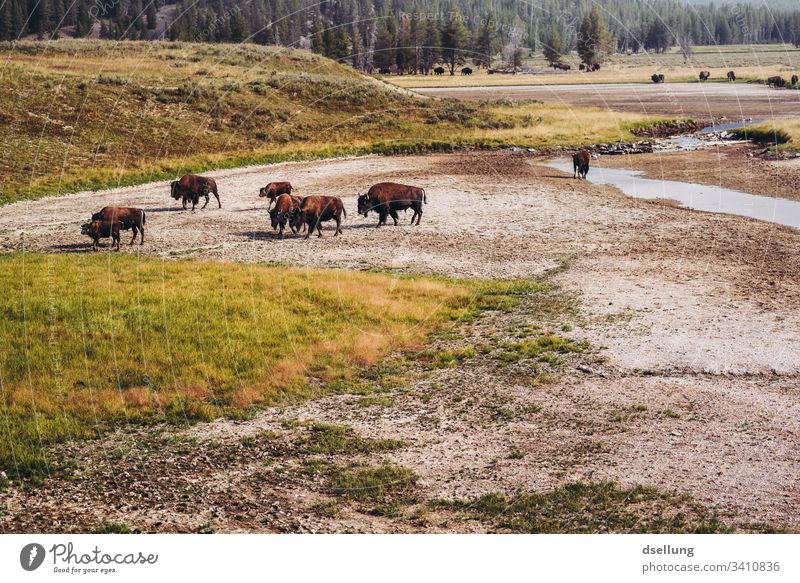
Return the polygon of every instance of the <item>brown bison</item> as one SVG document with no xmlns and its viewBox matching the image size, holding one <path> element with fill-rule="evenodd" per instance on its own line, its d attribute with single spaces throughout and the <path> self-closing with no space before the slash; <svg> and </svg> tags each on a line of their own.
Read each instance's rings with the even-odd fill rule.
<svg viewBox="0 0 800 583">
<path fill-rule="evenodd" d="M 702 83 L 710 78 L 710 72 L 708 71 L 701 71 L 699 74 L 699 79 Z"/>
<path fill-rule="evenodd" d="M 566 63 L 555 62 L 557 63 L 552 63 L 553 70 L 554 69 L 558 69 L 566 71 L 571 70 L 571 65 L 570 65 Z"/>
<path fill-rule="evenodd" d="M 791 85 L 795 86 L 798 82 L 800 79 L 797 74 L 793 74 L 791 78 Z"/>
<path fill-rule="evenodd" d="M 366 217 L 371 210 L 377 212 L 379 216 L 379 221 L 376 227 L 385 226 L 387 216 L 392 216 L 395 226 L 398 224 L 398 218 L 397 211 L 411 208 L 414 212 L 411 219 L 411 224 L 419 224 L 423 211 L 423 203 L 427 203 L 425 191 L 421 188 L 388 182 L 374 184 L 367 193 L 358 197 L 358 213 Z"/>
<path fill-rule="evenodd" d="M 581 150 L 573 155 L 573 160 L 574 178 L 581 178 L 585 179 L 589 171 L 590 155 L 586 150 Z"/>
<path fill-rule="evenodd" d="M 303 198 L 296 196 L 292 196 L 288 194 L 282 194 L 277 197 L 275 205 L 269 212 L 273 230 L 279 229 L 280 238 L 282 238 L 287 221 L 294 234 L 298 232 L 294 223 L 293 219 L 298 212 Z"/>
<path fill-rule="evenodd" d="M 219 208 L 221 208 L 221 203 L 219 197 L 216 183 L 213 178 L 189 174 L 183 176 L 180 180 L 171 182 L 171 196 L 176 200 L 182 199 L 183 209 L 186 210 L 187 201 L 192 201 L 192 210 L 194 210 L 201 196 L 205 198 L 205 203 L 202 208 L 206 207 L 209 201 L 209 193 L 213 193 L 218 202 Z"/>
<path fill-rule="evenodd" d="M 127 207 L 107 206 L 100 211 L 92 215 L 92 221 L 103 221 L 115 223 L 119 222 L 122 230 L 132 229 L 133 235 L 129 245 L 134 243 L 137 235 L 140 231 L 140 246 L 144 241 L 144 227 L 146 220 L 145 212 L 141 209 Z"/>
<path fill-rule="evenodd" d="M 650 77 L 654 84 L 655 83 L 663 83 L 665 80 L 665 76 L 662 74 L 654 74 Z"/>
<path fill-rule="evenodd" d="M 269 198 L 268 210 L 276 200 L 279 195 L 284 194 L 291 195 L 292 190 L 295 190 L 290 183 L 285 181 L 283 182 L 271 182 L 259 190 L 259 197 L 265 197 Z"/>
<path fill-rule="evenodd" d="M 786 85 L 786 81 L 780 76 L 774 76 L 768 78 L 767 82 L 768 86 L 783 87 Z"/>
<path fill-rule="evenodd" d="M 343 203 L 339 197 L 329 196 L 320 196 L 314 195 L 303 198 L 299 208 L 296 212 L 292 224 L 294 230 L 298 229 L 305 223 L 308 229 L 305 239 L 309 238 L 315 228 L 317 229 L 319 238 L 323 236 L 321 230 L 322 222 L 332 220 L 336 221 L 336 227 L 335 236 L 342 233 L 341 226 L 342 216 L 347 217 Z"/>
<path fill-rule="evenodd" d="M 461 70 L 461 74 L 465 76 L 468 76 L 472 74 L 473 72 L 472 68 L 468 67 L 463 67 Z"/>
<path fill-rule="evenodd" d="M 116 222 L 97 220 L 94 220 L 81 226 L 81 234 L 86 235 L 93 239 L 92 251 L 97 251 L 99 239 L 111 237 L 112 241 L 111 250 L 116 244 L 116 250 L 119 251 L 120 245 L 120 222 Z"/>
<path fill-rule="evenodd" d="M 727 73 L 727 77 L 728 81 L 734 82 L 736 79 L 736 77 L 734 71 L 728 71 Z"/>
</svg>

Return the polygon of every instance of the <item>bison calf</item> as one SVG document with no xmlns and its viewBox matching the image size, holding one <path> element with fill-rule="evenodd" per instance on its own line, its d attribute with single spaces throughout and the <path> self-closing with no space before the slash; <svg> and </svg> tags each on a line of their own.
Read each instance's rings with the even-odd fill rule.
<svg viewBox="0 0 800 583">
<path fill-rule="evenodd" d="M 183 210 L 186 210 L 187 201 L 192 201 L 192 210 L 194 210 L 201 196 L 205 198 L 205 203 L 202 208 L 206 207 L 209 201 L 209 193 L 213 193 L 218 202 L 219 208 L 221 208 L 221 204 L 215 180 L 213 178 L 194 175 L 184 175 L 180 180 L 171 182 L 171 196 L 176 200 L 182 199 Z"/>
<path fill-rule="evenodd" d="M 418 226 L 423 212 L 423 203 L 427 203 L 424 189 L 396 183 L 385 182 L 373 185 L 367 193 L 358 197 L 358 213 L 366 217 L 369 211 L 376 211 L 379 216 L 379 221 L 376 227 L 385 226 L 387 216 L 391 216 L 396 227 L 398 220 L 397 211 L 411 208 L 414 212 L 411 219 L 411 225 L 415 220 Z"/>
<path fill-rule="evenodd" d="M 280 237 L 282 238 L 287 221 L 294 234 L 297 230 L 294 219 L 299 210 L 302 200 L 300 196 L 291 196 L 287 194 L 281 194 L 277 199 L 274 207 L 269 212 L 271 220 L 271 225 L 274 230 L 279 228 Z"/>
<path fill-rule="evenodd" d="M 319 234 L 317 236 L 322 237 L 321 227 L 323 222 L 333 220 L 336 222 L 336 228 L 334 236 L 342 233 L 341 226 L 342 216 L 347 217 L 343 203 L 339 197 L 327 196 L 308 196 L 303 199 L 293 221 L 293 227 L 296 229 L 300 227 L 305 223 L 308 229 L 305 239 L 309 238 L 315 228 Z"/>
<path fill-rule="evenodd" d="M 92 215 L 92 221 L 102 221 L 114 223 L 119 222 L 122 230 L 132 229 L 133 236 L 129 244 L 132 245 L 135 241 L 138 232 L 140 232 L 140 246 L 144 241 L 144 227 L 146 219 L 145 213 L 142 209 L 126 207 L 107 206 L 100 211 Z"/>
<path fill-rule="evenodd" d="M 100 220 L 94 220 L 81 226 L 81 233 L 93 239 L 92 251 L 97 251 L 99 239 L 111 237 L 112 241 L 111 250 L 116 244 L 116 250 L 119 251 L 120 245 L 120 223 Z"/>
<path fill-rule="evenodd" d="M 573 155 L 573 160 L 574 178 L 581 178 L 585 179 L 589 169 L 590 156 L 588 152 L 584 150 L 582 150 Z"/>
<path fill-rule="evenodd" d="M 284 181 L 282 182 L 271 182 L 259 190 L 259 197 L 265 197 L 269 198 L 268 210 L 276 200 L 278 196 L 284 194 L 291 195 L 292 190 L 295 190 L 289 182 Z"/>
</svg>

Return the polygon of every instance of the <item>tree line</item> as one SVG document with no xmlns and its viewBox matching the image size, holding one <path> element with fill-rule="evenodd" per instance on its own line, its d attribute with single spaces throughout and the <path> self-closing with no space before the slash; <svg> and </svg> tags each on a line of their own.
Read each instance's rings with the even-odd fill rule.
<svg viewBox="0 0 800 583">
<path fill-rule="evenodd" d="M 436 63 L 444 63 L 452 71 L 466 61 L 479 66 L 518 65 L 527 51 L 542 50 L 554 62 L 573 50 L 581 52 L 586 40 L 580 29 L 587 24 L 594 33 L 603 33 L 597 41 L 598 60 L 607 52 L 665 51 L 676 45 L 686 52 L 694 45 L 743 44 L 791 42 L 800 47 L 800 11 L 774 10 L 759 4 L 690 5 L 674 0 L 604 0 L 602 4 L 586 0 L 349 0 L 113 0 L 0 0 L 0 41 L 32 36 L 43 38 L 98 36 L 111 39 L 164 39 L 203 42 L 247 42 L 306 48 L 366 71 L 381 69 L 402 72 L 429 72 Z"/>
</svg>

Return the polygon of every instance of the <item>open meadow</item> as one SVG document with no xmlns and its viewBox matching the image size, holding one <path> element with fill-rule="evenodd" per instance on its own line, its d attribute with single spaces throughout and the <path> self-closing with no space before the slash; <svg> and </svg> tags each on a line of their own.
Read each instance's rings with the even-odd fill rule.
<svg viewBox="0 0 800 583">
<path fill-rule="evenodd" d="M 669 195 L 645 201 L 593 180 L 602 169 L 639 169 L 649 178 L 703 184 L 796 201 L 800 166 L 791 154 L 800 140 L 795 121 L 757 115 L 774 106 L 788 114 L 800 92 L 747 83 L 770 71 L 789 72 L 797 51 L 786 46 L 698 48 L 689 67 L 674 53 L 654 57 L 676 87 L 743 91 L 739 115 L 702 109 L 702 102 L 684 93 L 660 109 L 638 109 L 601 100 L 575 106 L 567 96 L 581 93 L 542 85 L 560 103 L 498 98 L 499 89 L 467 85 L 540 76 L 503 75 L 437 78 L 454 91 L 482 91 L 488 99 L 420 96 L 411 76 L 374 78 L 310 52 L 246 44 L 72 41 L 0 44 L 4 148 L 0 153 L 0 506 L 0 533 L 258 532 L 757 533 L 800 531 L 800 236 L 797 228 L 740 216 L 682 208 Z M 678 118 L 715 119 L 724 116 L 765 120 L 736 134 L 757 142 L 627 156 L 598 156 L 597 144 L 640 142 Z M 294 196 L 339 196 L 344 209 L 341 235 L 326 221 L 319 237 L 275 229 L 259 189 L 273 181 L 291 181 Z M 418 226 L 406 211 L 379 228 L 375 206 L 359 215 L 359 197 L 376 183 L 392 181 L 425 189 Z M 108 204 L 143 209 L 144 244 L 127 245 L 131 231 L 123 231 L 120 251 L 104 237 L 96 254 L 81 227 Z M 564 83 L 629 83 L 652 68 L 647 55 L 617 56 L 596 74 L 540 75 Z M 184 210 L 171 181 L 192 171 L 214 179 L 222 205 Z M 591 148 L 589 181 L 553 167 L 553 158 Z M 695 67 L 739 68 L 743 83 L 689 83 Z M 289 216 L 308 219 L 308 205 Z"/>
</svg>

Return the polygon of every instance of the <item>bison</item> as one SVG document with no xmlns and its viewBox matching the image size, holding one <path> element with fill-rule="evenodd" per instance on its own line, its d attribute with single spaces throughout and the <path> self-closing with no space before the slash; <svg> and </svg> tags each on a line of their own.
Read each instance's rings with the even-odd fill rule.
<svg viewBox="0 0 800 583">
<path fill-rule="evenodd" d="M 767 82 L 768 86 L 783 87 L 786 85 L 786 81 L 780 76 L 774 76 L 768 78 Z"/>
<path fill-rule="evenodd" d="M 339 197 L 314 195 L 303 198 L 299 208 L 296 212 L 292 221 L 293 230 L 299 229 L 305 222 L 308 229 L 305 239 L 309 238 L 314 229 L 317 229 L 319 238 L 323 236 L 321 230 L 322 222 L 332 220 L 336 221 L 336 230 L 334 236 L 342 233 L 341 226 L 342 216 L 347 217 L 343 203 Z"/>
<path fill-rule="evenodd" d="M 435 68 L 434 69 L 434 74 L 438 76 L 444 75 L 445 71 L 445 70 L 443 67 L 439 66 Z"/>
<path fill-rule="evenodd" d="M 282 194 L 291 195 L 292 190 L 295 190 L 290 183 L 285 181 L 283 182 L 273 182 L 269 183 L 264 187 L 259 190 L 259 197 L 268 197 L 269 199 L 268 210 L 272 205 L 278 196 Z"/>
<path fill-rule="evenodd" d="M 92 221 L 119 222 L 122 230 L 132 229 L 133 235 L 129 245 L 134 243 L 137 235 L 140 231 L 140 245 L 143 245 L 144 239 L 144 226 L 146 221 L 146 217 L 145 213 L 142 209 L 126 207 L 107 206 L 100 211 L 91 216 Z"/>
<path fill-rule="evenodd" d="M 572 156 L 573 160 L 574 178 L 581 178 L 586 179 L 589 170 L 590 156 L 586 150 L 580 150 Z"/>
<path fill-rule="evenodd" d="M 366 217 L 371 209 L 379 214 L 379 221 L 376 227 L 385 226 L 387 216 L 392 216 L 395 226 L 398 224 L 398 218 L 397 211 L 411 208 L 414 212 L 411 219 L 411 224 L 419 224 L 423 212 L 422 205 L 427 203 L 425 191 L 421 188 L 390 182 L 374 184 L 365 195 L 358 195 L 358 213 Z"/>
<path fill-rule="evenodd" d="M 120 222 L 115 222 L 99 220 L 92 220 L 91 222 L 81 225 L 81 234 L 86 235 L 93 239 L 92 251 L 97 251 L 99 239 L 111 237 L 112 239 L 111 249 L 113 250 L 116 244 L 116 250 L 119 251 L 120 245 Z"/>
<path fill-rule="evenodd" d="M 701 71 L 699 74 L 699 79 L 702 83 L 710 78 L 710 72 L 708 71 Z"/>
<path fill-rule="evenodd" d="M 473 72 L 472 68 L 468 67 L 463 67 L 461 70 L 461 74 L 464 75 L 471 75 Z"/>
<path fill-rule="evenodd" d="M 596 71 L 600 70 L 601 66 L 599 63 L 593 63 L 592 65 L 588 67 L 588 70 L 593 72 Z"/>
<path fill-rule="evenodd" d="M 586 65 L 584 63 L 580 63 L 579 66 L 579 70 L 583 71 L 586 70 Z"/>
<path fill-rule="evenodd" d="M 287 222 L 294 233 L 297 233 L 297 228 L 292 220 L 298 212 L 303 198 L 296 196 L 292 196 L 288 194 L 282 194 L 277 197 L 275 205 L 269 212 L 273 230 L 279 229 L 281 239 Z"/>
<path fill-rule="evenodd" d="M 798 82 L 800 79 L 797 74 L 793 74 L 791 78 L 791 85 L 795 86 Z"/>
<path fill-rule="evenodd" d="M 202 210 L 206 207 L 209 201 L 209 193 L 213 193 L 218 202 L 219 208 L 221 208 L 221 203 L 219 197 L 216 183 L 213 178 L 189 174 L 183 176 L 180 180 L 171 182 L 171 197 L 177 200 L 182 199 L 183 209 L 186 210 L 186 205 L 188 201 L 192 201 L 192 210 L 194 210 L 201 196 L 206 198 Z"/>
<path fill-rule="evenodd" d="M 733 82 L 737 79 L 736 78 L 734 71 L 728 71 L 727 73 L 727 77 L 728 81 Z"/>
</svg>

